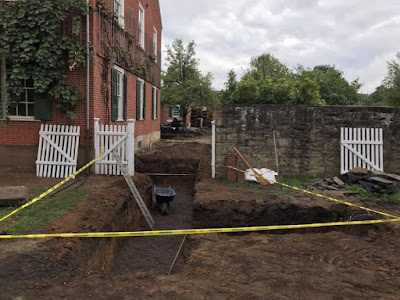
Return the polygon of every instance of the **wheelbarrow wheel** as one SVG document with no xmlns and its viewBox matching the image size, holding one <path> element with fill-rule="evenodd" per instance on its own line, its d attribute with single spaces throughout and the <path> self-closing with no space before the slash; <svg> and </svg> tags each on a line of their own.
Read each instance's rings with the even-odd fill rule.
<svg viewBox="0 0 400 300">
<path fill-rule="evenodd" d="M 168 205 L 168 203 L 164 202 L 165 203 L 161 203 L 160 206 L 160 210 L 162 215 L 167 215 L 169 210 Z"/>
</svg>

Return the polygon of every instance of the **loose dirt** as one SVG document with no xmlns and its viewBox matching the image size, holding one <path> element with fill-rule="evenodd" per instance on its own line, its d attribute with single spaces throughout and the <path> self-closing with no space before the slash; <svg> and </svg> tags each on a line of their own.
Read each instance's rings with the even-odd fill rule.
<svg viewBox="0 0 400 300">
<path fill-rule="evenodd" d="M 39 264 L 24 254 L 16 253 L 13 263 L 19 267 L 14 268 L 9 264 L 0 266 L 0 285 L 3 298 L 40 299 L 223 299 L 356 299 L 365 298 L 400 299 L 400 257 L 398 253 L 400 237 L 399 225 L 358 226 L 307 231 L 301 230 L 270 233 L 224 234 L 189 236 L 172 276 L 165 276 L 183 237 L 162 237 L 114 239 L 103 239 L 104 245 L 92 238 L 87 241 L 66 241 L 82 246 L 70 246 L 59 240 L 53 248 L 45 244 L 41 249 L 43 258 Z M 178 177 L 152 177 L 157 185 L 175 187 L 178 193 L 172 204 L 169 216 L 162 216 L 154 206 L 151 210 L 157 224 L 157 229 L 285 224 L 374 219 L 378 216 L 299 193 L 272 193 L 267 190 L 260 193 L 241 187 L 230 187 L 221 182 L 210 179 L 209 145 L 195 143 L 158 145 L 154 152 L 138 155 L 141 172 L 185 173 L 196 172 L 199 160 L 203 161 L 194 184 L 194 179 Z M 98 230 L 107 223 L 115 224 L 108 229 L 147 230 L 147 226 L 134 206 L 130 207 L 127 201 L 118 200 L 130 194 L 122 180 L 108 177 L 100 177 L 88 181 L 87 187 L 98 193 L 97 197 L 86 199 L 85 210 L 81 212 L 75 211 L 63 220 L 59 220 L 48 230 L 58 232 L 65 228 L 73 229 Z M 348 201 L 400 215 L 400 206 L 391 203 L 347 198 Z M 143 177 L 141 193 L 150 195 L 152 188 L 147 178 Z M 83 263 L 90 251 L 95 251 L 96 263 Z M 66 245 L 78 250 L 71 250 L 60 256 Z M 38 249 L 31 245 L 33 253 L 38 253 Z M 106 212 L 115 218 L 97 211 Z M 146 196 L 149 205 L 152 200 Z M 103 224 L 99 218 L 106 218 Z M 106 266 L 102 271 L 101 262 Z"/>
</svg>

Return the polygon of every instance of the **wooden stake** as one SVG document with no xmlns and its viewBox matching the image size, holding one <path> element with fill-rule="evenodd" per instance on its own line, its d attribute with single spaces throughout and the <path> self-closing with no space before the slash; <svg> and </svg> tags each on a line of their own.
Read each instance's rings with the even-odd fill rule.
<svg viewBox="0 0 400 300">
<path fill-rule="evenodd" d="M 279 167 L 278 156 L 277 149 L 276 140 L 275 131 L 273 131 L 274 146 L 275 150 L 276 167 L 277 169 L 276 171 L 279 175 Z"/>
<path fill-rule="evenodd" d="M 169 270 L 168 275 L 170 275 L 175 265 L 180 253 L 182 249 L 184 244 L 187 237 L 187 235 L 184 235 L 184 237 L 178 250 L 175 257 L 173 262 Z"/>
</svg>

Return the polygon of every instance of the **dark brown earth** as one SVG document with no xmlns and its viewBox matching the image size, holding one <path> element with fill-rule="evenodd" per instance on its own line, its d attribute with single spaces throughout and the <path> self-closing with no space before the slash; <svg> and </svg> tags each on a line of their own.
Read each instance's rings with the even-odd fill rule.
<svg viewBox="0 0 400 300">
<path fill-rule="evenodd" d="M 400 237 L 398 224 L 370 226 L 354 226 L 350 228 L 339 228 L 289 231 L 272 234 L 262 233 L 189 236 L 173 274 L 166 275 L 183 236 L 145 238 L 52 240 L 43 242 L 19 241 L 15 252 L 0 252 L 0 299 L 246 299 L 400 299 L 400 257 L 398 253 Z M 267 189 L 261 193 L 253 193 L 248 188 L 230 187 L 209 177 L 209 146 L 198 144 L 170 144 L 154 150 L 160 152 L 137 159 L 147 166 L 145 172 L 196 172 L 200 159 L 202 163 L 197 179 L 182 177 L 152 177 L 159 186 L 173 186 L 178 192 L 176 199 L 172 202 L 169 216 L 161 216 L 155 207 L 150 209 L 159 229 L 280 224 L 376 219 L 378 216 L 299 193 L 274 194 Z M 94 191 L 91 196 L 81 201 L 76 209 L 49 228 L 46 232 L 121 230 L 147 230 L 147 226 L 134 203 L 129 202 L 129 191 L 122 179 L 110 177 L 90 177 L 83 187 Z M 400 215 L 400 206 L 391 203 L 347 198 L 352 202 Z M 151 205 L 151 186 L 147 176 L 138 176 L 136 181 L 148 204 Z M 185 163 L 173 165 L 165 160 L 179 160 L 180 155 L 187 155 Z M 0 249 L 7 249 L 8 244 L 0 240 Z M 189 159 L 192 151 L 194 159 Z"/>
</svg>

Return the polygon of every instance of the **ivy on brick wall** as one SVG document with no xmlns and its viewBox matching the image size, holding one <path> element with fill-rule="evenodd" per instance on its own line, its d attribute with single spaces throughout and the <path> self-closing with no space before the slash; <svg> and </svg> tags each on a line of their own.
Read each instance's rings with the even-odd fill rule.
<svg viewBox="0 0 400 300">
<path fill-rule="evenodd" d="M 7 68 L 7 85 L 11 103 L 17 103 L 23 90 L 25 80 L 32 80 L 37 93 L 48 93 L 56 102 L 59 109 L 69 118 L 74 118 L 74 113 L 77 101 L 83 97 L 76 89 L 67 83 L 67 72 L 86 63 L 86 41 L 82 34 L 82 19 L 87 15 L 87 0 L 20 0 L 10 2 L 2 1 L 0 8 L 0 54 L 6 56 Z"/>
</svg>

